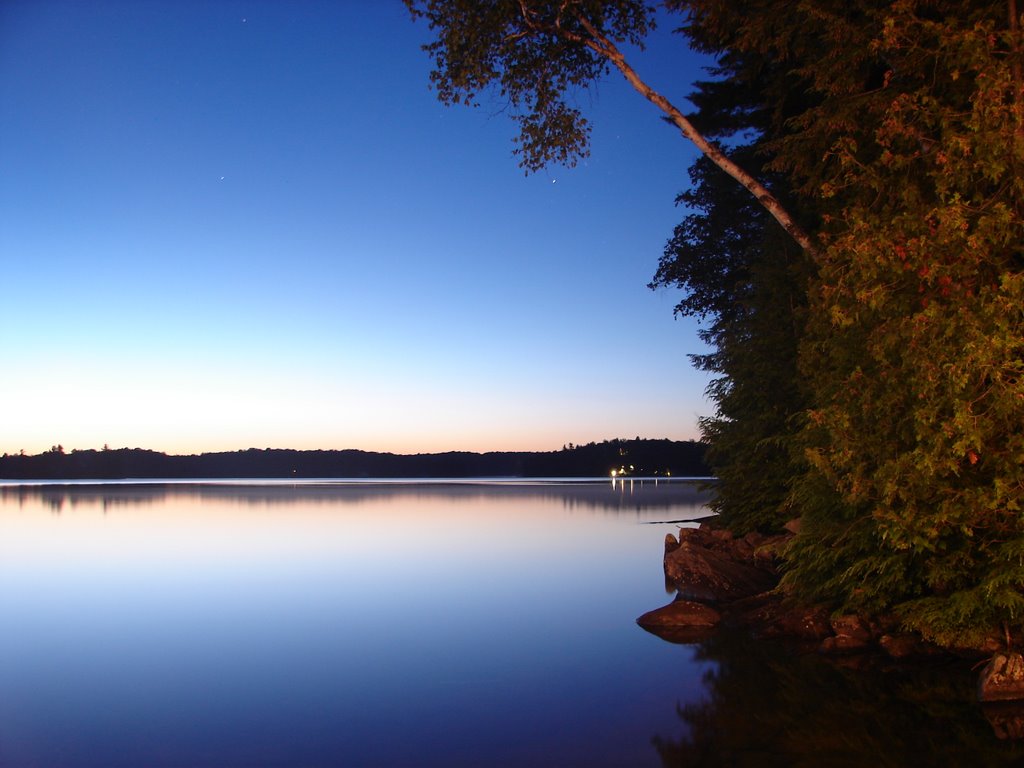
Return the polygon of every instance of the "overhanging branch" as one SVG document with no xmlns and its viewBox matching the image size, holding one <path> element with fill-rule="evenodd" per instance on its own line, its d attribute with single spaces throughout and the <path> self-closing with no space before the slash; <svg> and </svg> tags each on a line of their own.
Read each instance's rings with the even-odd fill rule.
<svg viewBox="0 0 1024 768">
<path fill-rule="evenodd" d="M 609 61 L 619 70 L 634 89 L 666 114 L 688 140 L 694 143 L 700 151 L 722 170 L 748 190 L 773 217 L 803 250 L 813 255 L 817 253 L 817 247 L 810 235 L 804 231 L 776 197 L 759 181 L 736 164 L 715 145 L 706 139 L 681 112 L 665 97 L 649 86 L 630 65 L 615 44 L 603 34 L 582 13 L 577 13 L 576 18 L 589 36 L 570 35 L 562 31 L 563 36 L 581 43 Z"/>
</svg>

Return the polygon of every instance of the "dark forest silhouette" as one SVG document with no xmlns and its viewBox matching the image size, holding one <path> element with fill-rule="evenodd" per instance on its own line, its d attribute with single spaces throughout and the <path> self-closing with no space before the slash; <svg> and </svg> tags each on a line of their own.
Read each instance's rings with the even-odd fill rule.
<svg viewBox="0 0 1024 768">
<path fill-rule="evenodd" d="M 137 448 L 65 451 L 60 445 L 38 455 L 3 455 L 0 459 L 0 479 L 111 479 L 144 478 L 170 479 L 185 478 L 393 478 L 490 477 L 608 477 L 612 471 L 624 476 L 656 476 L 703 477 L 710 474 L 704 462 L 704 445 L 698 442 L 639 438 L 631 440 L 618 439 L 576 446 L 569 444 L 559 451 L 541 452 L 453 452 L 408 455 L 354 450 L 327 450 L 253 449 L 192 455 L 173 455 Z"/>
</svg>

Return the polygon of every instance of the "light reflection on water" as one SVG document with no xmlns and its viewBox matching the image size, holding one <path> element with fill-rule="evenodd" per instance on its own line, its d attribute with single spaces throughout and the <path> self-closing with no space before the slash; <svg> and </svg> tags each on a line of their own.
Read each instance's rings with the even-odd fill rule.
<svg viewBox="0 0 1024 768">
<path fill-rule="evenodd" d="M 189 484 L 4 487 L 0 493 L 0 610 L 8 631 L 0 632 L 0 765 L 655 765 L 659 760 L 650 742 L 659 722 L 672 733 L 684 728 L 673 715 L 677 698 L 699 696 L 702 664 L 635 628 L 634 617 L 663 600 L 660 527 L 640 523 L 702 515 L 702 496 L 680 483 L 621 487 L 604 484 L 331 484 L 271 485 Z"/>
<path fill-rule="evenodd" d="M 493 500 L 532 499 L 561 500 L 566 507 L 585 507 L 610 511 L 672 509 L 686 516 L 703 514 L 707 493 L 701 490 L 699 480 L 621 479 L 595 480 L 477 480 L 459 479 L 423 481 L 415 480 L 311 480 L 289 481 L 273 480 L 169 481 L 71 481 L 60 483 L 37 481 L 16 484 L 0 480 L 0 501 L 22 504 L 36 499 L 57 513 L 67 506 L 91 505 L 114 506 L 137 505 L 174 498 L 213 499 L 251 505 L 327 503 L 347 505 L 380 501 L 385 490 L 389 505 L 408 498 L 441 498 L 459 500 L 487 497 Z"/>
<path fill-rule="evenodd" d="M 873 717 L 882 723 L 901 717 L 916 729 L 901 745 L 891 731 L 868 757 L 890 750 L 889 766 L 918 750 L 914 738 L 954 754 L 1006 755 L 963 690 L 928 690 L 930 710 L 886 692 L 892 677 L 841 676 L 815 658 L 796 662 L 718 639 L 700 648 L 667 644 L 635 627 L 634 617 L 665 602 L 661 569 L 662 537 L 682 520 L 705 515 L 702 494 L 682 483 L 605 483 L 173 484 L 0 487 L 0 765 L 7 766 L 579 766 L 786 765 L 812 759 L 771 735 L 813 732 L 816 714 L 831 713 L 821 724 L 833 734 L 844 704 L 828 705 L 830 688 L 864 713 L 871 700 L 885 700 Z M 966 737 L 939 720 L 934 735 L 920 729 L 936 711 L 956 713 Z M 866 757 L 841 763 L 867 766 Z"/>
</svg>

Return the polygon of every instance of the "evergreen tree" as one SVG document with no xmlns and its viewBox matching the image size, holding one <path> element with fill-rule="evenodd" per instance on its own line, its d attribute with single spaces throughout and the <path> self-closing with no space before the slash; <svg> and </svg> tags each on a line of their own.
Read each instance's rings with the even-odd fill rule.
<svg viewBox="0 0 1024 768">
<path fill-rule="evenodd" d="M 705 161 L 698 161 L 691 170 L 692 187 L 678 198 L 690 211 L 668 244 L 652 285 L 675 285 L 685 290 L 676 312 L 699 317 L 705 324 L 699 333 L 714 351 L 691 357 L 696 367 L 717 375 L 707 391 L 715 406 L 715 415 L 701 419 L 702 438 L 709 444 L 708 461 L 717 480 L 713 506 L 725 525 L 736 532 L 777 529 L 795 514 L 788 501 L 789 481 L 796 470 L 790 441 L 804 406 L 804 394 L 797 373 L 797 350 L 804 320 L 808 259 L 740 188 Z M 752 152 L 734 152 L 734 157 L 747 158 Z"/>
<path fill-rule="evenodd" d="M 831 161 L 814 174 L 801 170 L 802 134 L 786 149 L 791 165 L 833 208 L 817 284 L 811 295 L 809 335 L 801 356 L 814 404 L 802 439 L 814 471 L 807 479 L 808 498 L 820 498 L 822 484 L 836 497 L 831 505 L 808 505 L 806 535 L 792 555 L 791 583 L 845 607 L 897 611 L 909 626 L 942 643 L 973 644 L 1000 622 L 1019 624 L 1024 614 L 1024 525 L 1020 507 L 1024 490 L 1024 272 L 1022 214 L 1024 131 L 1020 69 L 1020 32 L 1013 3 L 997 2 L 895 3 L 864 14 L 867 47 L 883 80 L 871 93 L 835 75 L 820 107 L 806 113 L 801 130 L 811 144 L 832 136 Z M 857 129 L 835 130 L 859 100 Z"/>
<path fill-rule="evenodd" d="M 773 64 L 760 70 L 762 86 L 788 81 L 803 90 L 802 108 L 762 134 L 770 165 L 821 219 L 806 329 L 798 352 L 810 406 L 795 444 L 807 459 L 807 470 L 797 474 L 789 503 L 803 514 L 804 528 L 789 556 L 788 584 L 795 592 L 845 610 L 898 611 L 907 625 L 944 644 L 973 644 L 1000 622 L 1019 624 L 1024 606 L 1024 524 L 1021 519 L 1024 452 L 1024 317 L 1022 289 L 1021 154 L 1024 149 L 1019 21 L 1014 3 L 972 2 L 835 3 L 818 0 L 786 5 L 752 3 L 739 12 L 723 2 L 688 3 L 692 32 L 735 54 L 762 56 Z"/>
<path fill-rule="evenodd" d="M 708 460 L 718 481 L 713 506 L 724 524 L 736 532 L 777 529 L 796 514 L 789 499 L 790 480 L 800 469 L 803 460 L 791 445 L 806 403 L 804 388 L 797 371 L 797 354 L 805 320 L 807 285 L 815 267 L 808 252 L 801 250 L 754 199 L 703 157 L 690 169 L 691 187 L 677 199 L 689 212 L 667 245 L 652 286 L 675 285 L 685 292 L 675 311 L 702 319 L 701 337 L 714 351 L 690 357 L 698 368 L 717 374 L 708 391 L 717 411 L 701 421 L 703 438 L 709 445 Z M 694 17 L 686 30 L 694 47 L 720 57 L 712 80 L 700 82 L 690 99 L 699 109 L 690 119 L 713 140 L 731 144 L 730 156 L 773 190 L 788 208 L 794 208 L 784 176 L 771 171 L 769 141 L 801 105 L 800 93 L 794 93 L 784 70 L 755 51 L 730 51 L 714 31 L 703 29 Z M 801 225 L 810 230 L 809 206 L 804 201 Z"/>
<path fill-rule="evenodd" d="M 704 426 L 722 482 L 719 509 L 736 528 L 773 527 L 792 514 L 802 515 L 802 531 L 788 553 L 786 582 L 794 594 L 845 610 L 896 611 L 910 627 L 943 644 L 973 644 L 997 626 L 1024 624 L 1024 200 L 1024 46 L 1016 0 L 801 0 L 797 2 L 702 0 L 665 3 L 686 15 L 685 31 L 697 47 L 721 56 L 717 81 L 699 86 L 692 123 L 635 76 L 616 44 L 642 42 L 652 21 L 651 7 L 638 1 L 407 0 L 436 29 L 434 81 L 446 102 L 472 101 L 479 90 L 496 84 L 522 125 L 520 150 L 528 168 L 571 159 L 586 151 L 586 121 L 561 98 L 567 89 L 586 86 L 614 67 L 706 153 L 693 172 L 694 188 L 680 198 L 693 211 L 677 230 L 654 281 L 687 289 L 678 310 L 706 318 L 705 337 L 715 349 L 695 362 L 720 376 L 711 389 L 719 410 Z M 729 187 L 723 172 L 755 192 L 758 205 Z"/>
</svg>

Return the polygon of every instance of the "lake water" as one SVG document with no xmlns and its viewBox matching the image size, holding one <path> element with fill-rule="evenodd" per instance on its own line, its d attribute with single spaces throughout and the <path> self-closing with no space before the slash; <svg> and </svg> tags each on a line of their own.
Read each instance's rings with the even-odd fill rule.
<svg viewBox="0 0 1024 768">
<path fill-rule="evenodd" d="M 0 487 L 0 766 L 594 766 L 987 764 L 1021 757 L 1014 741 L 1000 741 L 971 697 L 968 677 L 942 669 L 880 674 L 847 670 L 725 634 L 699 646 L 671 645 L 637 628 L 635 617 L 668 601 L 661 566 L 664 534 L 703 514 L 703 497 L 692 485 L 662 481 L 588 483 L 122 484 Z"/>
</svg>

